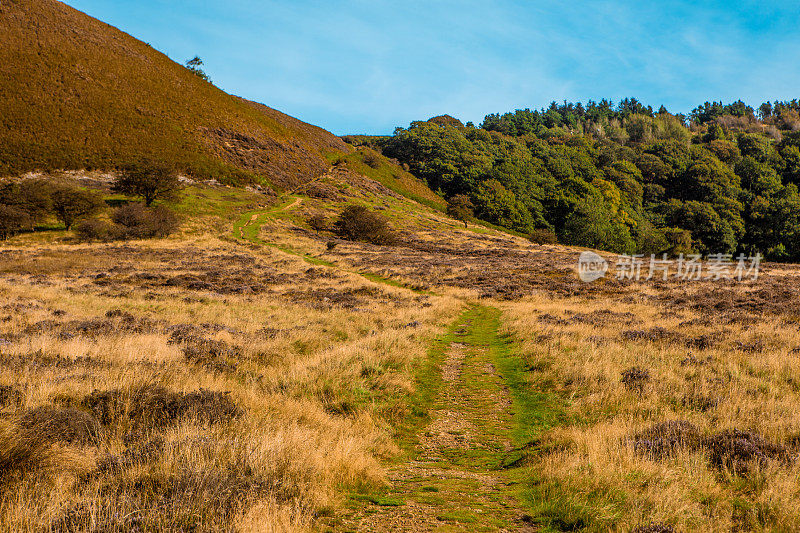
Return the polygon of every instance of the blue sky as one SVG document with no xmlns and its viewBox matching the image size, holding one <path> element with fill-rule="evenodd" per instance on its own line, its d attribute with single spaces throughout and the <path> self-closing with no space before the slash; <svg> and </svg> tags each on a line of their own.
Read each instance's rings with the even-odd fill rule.
<svg viewBox="0 0 800 533">
<path fill-rule="evenodd" d="M 660 1 L 416 0 L 225 0 L 66 0 L 68 4 L 144 40 L 179 62 L 200 54 L 213 81 L 224 90 L 263 103 L 338 134 L 353 133 L 385 134 L 412 121 L 446 113 L 477 124 L 489 113 L 543 107 L 551 101 L 635 97 L 655 107 L 663 103 L 673 112 L 687 112 L 707 99 L 729 101 L 741 98 L 755 107 L 765 100 L 800 98 L 800 32 L 797 25 L 800 3 L 785 1 Z"/>
</svg>

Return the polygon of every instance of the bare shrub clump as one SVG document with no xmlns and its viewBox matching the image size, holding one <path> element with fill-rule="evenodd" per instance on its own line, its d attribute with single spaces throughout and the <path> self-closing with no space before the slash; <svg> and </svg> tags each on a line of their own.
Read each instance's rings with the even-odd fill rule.
<svg viewBox="0 0 800 533">
<path fill-rule="evenodd" d="M 373 169 L 378 169 L 381 165 L 381 160 L 377 153 L 371 150 L 365 150 L 363 157 L 363 160 L 366 165 Z"/>
<path fill-rule="evenodd" d="M 387 245 L 396 243 L 397 239 L 388 224 L 386 218 L 362 205 L 349 205 L 344 209 L 334 225 L 335 232 L 340 236 L 346 239 L 356 241 L 363 241 L 380 245 Z"/>
<path fill-rule="evenodd" d="M 330 225 L 328 219 L 324 215 L 320 214 L 311 215 L 307 220 L 308 225 L 315 231 L 319 232 L 326 231 L 330 229 Z"/>
<path fill-rule="evenodd" d="M 712 348 L 717 342 L 719 338 L 719 334 L 704 334 L 693 338 L 688 339 L 686 342 L 687 347 L 696 349 L 701 350 L 706 350 Z"/>
<path fill-rule="evenodd" d="M 681 450 L 688 451 L 704 451 L 711 466 L 718 470 L 726 470 L 738 475 L 747 475 L 755 464 L 760 467 L 765 466 L 769 460 L 775 460 L 788 465 L 793 459 L 792 453 L 787 446 L 769 441 L 757 433 L 735 429 L 723 430 L 704 438 L 697 427 L 686 421 L 676 420 L 659 423 L 635 435 L 630 441 L 635 452 L 654 460 L 662 460 L 672 456 Z"/>
<path fill-rule="evenodd" d="M 133 203 L 117 208 L 112 215 L 112 220 L 123 229 L 123 235 L 128 238 L 142 238 L 165 237 L 177 230 L 179 223 L 178 217 L 170 210 L 162 206 L 150 208 L 138 203 Z"/>
<path fill-rule="evenodd" d="M 115 240 L 155 238 L 162 238 L 170 235 L 178 229 L 180 222 L 176 214 L 164 206 L 147 207 L 139 203 L 133 203 L 118 208 L 111 213 L 111 221 L 93 218 L 82 221 L 76 224 L 75 231 L 79 239 L 83 241 L 94 241 L 107 242 Z"/>
<path fill-rule="evenodd" d="M 91 473 L 90 476 L 100 474 L 116 474 L 126 469 L 137 465 L 151 463 L 163 456 L 166 447 L 166 443 L 162 437 L 157 437 L 134 445 L 117 454 L 108 454 L 98 460 L 95 472 Z"/>
<path fill-rule="evenodd" d="M 678 335 L 678 334 L 660 326 L 656 326 L 647 330 L 634 330 L 624 331 L 621 337 L 625 340 L 637 340 L 650 342 L 673 341 Z"/>
<path fill-rule="evenodd" d="M 207 369 L 218 372 L 231 372 L 236 370 L 236 364 L 231 361 L 240 356 L 241 352 L 238 348 L 220 340 L 196 339 L 187 343 L 183 348 L 184 356 L 187 362 L 199 365 Z"/>
<path fill-rule="evenodd" d="M 556 234 L 551 230 L 544 228 L 542 229 L 537 229 L 533 230 L 529 236 L 529 239 L 532 243 L 542 245 L 553 245 L 559 243 Z"/>
<path fill-rule="evenodd" d="M 719 399 L 714 396 L 696 393 L 684 394 L 681 402 L 682 406 L 689 409 L 701 412 L 706 412 L 716 407 L 719 403 Z"/>
<path fill-rule="evenodd" d="M 242 510 L 253 504 L 258 498 L 268 493 L 272 486 L 266 478 L 257 474 L 246 465 L 234 465 L 222 470 L 194 470 L 186 466 L 173 471 L 153 470 L 137 473 L 108 476 L 100 479 L 99 490 L 104 499 L 92 505 L 78 504 L 51 523 L 51 531 L 66 533 L 88 531 L 163 531 L 232 532 L 237 530 L 235 524 Z"/>
<path fill-rule="evenodd" d="M 106 220 L 96 219 L 87 219 L 76 224 L 74 228 L 76 234 L 79 240 L 89 242 L 94 241 L 107 242 L 122 238 L 123 233 L 119 227 L 115 224 Z"/>
</svg>

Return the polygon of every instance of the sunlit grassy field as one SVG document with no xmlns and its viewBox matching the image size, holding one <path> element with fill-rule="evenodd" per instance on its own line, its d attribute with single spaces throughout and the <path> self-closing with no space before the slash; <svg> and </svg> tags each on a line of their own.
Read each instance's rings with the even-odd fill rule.
<svg viewBox="0 0 800 533">
<path fill-rule="evenodd" d="M 307 188 L 281 198 L 241 189 L 190 184 L 170 206 L 184 217 L 181 231 L 168 239 L 97 244 L 78 243 L 67 231 L 47 228 L 6 241 L 0 256 L 0 531 L 417 531 L 440 527 L 452 531 L 790 531 L 800 528 L 798 471 L 800 376 L 796 363 L 800 350 L 796 267 L 767 264 L 757 282 L 629 282 L 608 278 L 586 285 L 574 272 L 579 250 L 539 244 L 477 225 L 464 226 L 344 167 L 334 167 Z M 330 229 L 338 213 L 348 204 L 361 203 L 384 215 L 399 239 L 394 246 L 340 240 Z M 454 353 L 464 357 L 460 367 L 446 365 Z M 467 422 L 449 429 L 442 416 Z M 465 478 L 481 490 L 464 491 Z"/>
<path fill-rule="evenodd" d="M 460 303 L 452 298 L 417 294 L 349 274 L 308 267 L 305 261 L 268 248 L 254 250 L 212 238 L 145 243 L 7 248 L 1 254 L 2 358 L 0 362 L 0 467 L 4 471 L 0 521 L 6 531 L 74 530 L 139 527 L 145 530 L 299 530 L 335 507 L 340 487 L 381 483 L 381 460 L 396 452 L 389 426 L 403 415 L 404 399 L 412 388 L 409 366 L 426 352 L 426 344 L 458 311 Z"/>
<path fill-rule="evenodd" d="M 793 531 L 800 528 L 797 446 L 800 429 L 797 408 L 800 398 L 798 308 L 792 295 L 797 273 L 776 269 L 756 283 L 712 282 L 673 284 L 632 284 L 604 294 L 569 297 L 542 294 L 504 305 L 509 330 L 519 341 L 520 356 L 528 363 L 530 388 L 549 391 L 560 398 L 556 405 L 564 414 L 566 423 L 541 435 L 530 459 L 530 474 L 524 495 L 539 523 L 551 529 L 624 530 L 652 524 L 674 527 L 676 531 Z"/>
</svg>

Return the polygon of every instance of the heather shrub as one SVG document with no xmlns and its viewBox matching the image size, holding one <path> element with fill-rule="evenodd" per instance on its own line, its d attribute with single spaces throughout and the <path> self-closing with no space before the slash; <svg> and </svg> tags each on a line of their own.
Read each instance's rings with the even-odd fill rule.
<svg viewBox="0 0 800 533">
<path fill-rule="evenodd" d="M 381 160 L 379 156 L 371 150 L 367 150 L 364 154 L 363 159 L 364 163 L 371 168 L 376 169 L 380 168 L 381 164 Z"/>
<path fill-rule="evenodd" d="M 632 367 L 624 371 L 623 370 L 621 381 L 628 390 L 638 391 L 641 392 L 650 378 L 649 370 L 638 367 Z"/>
<path fill-rule="evenodd" d="M 100 424 L 92 415 L 84 411 L 69 407 L 61 407 L 45 405 L 32 409 L 25 410 L 20 417 L 20 425 L 30 433 L 53 442 L 75 443 L 82 444 L 96 444 L 100 438 Z"/>
</svg>

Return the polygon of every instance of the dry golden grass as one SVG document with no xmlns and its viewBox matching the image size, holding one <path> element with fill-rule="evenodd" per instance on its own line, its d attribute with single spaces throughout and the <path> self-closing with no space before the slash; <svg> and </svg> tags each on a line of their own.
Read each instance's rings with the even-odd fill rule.
<svg viewBox="0 0 800 533">
<path fill-rule="evenodd" d="M 384 476 L 381 460 L 397 452 L 390 426 L 402 413 L 403 397 L 413 388 L 409 366 L 426 353 L 429 340 L 456 316 L 462 303 L 451 297 L 416 294 L 408 290 L 370 282 L 357 275 L 307 264 L 298 258 L 267 248 L 256 250 L 208 237 L 198 239 L 104 245 L 44 246 L 4 250 L 0 262 L 0 385 L 11 399 L 0 407 L 0 523 L 5 531 L 121 529 L 223 531 L 297 531 L 311 526 L 314 516 L 335 510 L 343 487 L 380 486 Z M 28 438 L 24 415 L 39 406 L 83 410 L 103 422 L 99 443 L 61 442 L 55 437 Z"/>
<path fill-rule="evenodd" d="M 457 317 L 468 300 L 501 308 L 507 331 L 517 338 L 531 395 L 543 393 L 545 416 L 563 411 L 563 416 L 530 447 L 521 486 L 533 520 L 552 528 L 627 531 L 641 524 L 669 524 L 678 531 L 793 530 L 800 528 L 797 451 L 800 440 L 800 369 L 800 309 L 796 304 L 798 268 L 768 264 L 758 283 L 633 283 L 608 279 L 584 285 L 573 272 L 578 251 L 558 246 L 541 246 L 474 225 L 467 228 L 346 171 L 333 171 L 316 183 L 327 197 L 306 196 L 241 216 L 258 224 L 260 245 L 235 243 L 208 233 L 230 229 L 221 190 L 200 188 L 204 196 L 186 195 L 186 213 L 216 194 L 215 207 L 191 218 L 191 229 L 163 241 L 80 245 L 21 235 L 0 252 L 0 531 L 76 531 L 95 530 L 298 531 L 337 521 L 347 491 L 369 492 L 384 483 L 384 465 L 398 451 L 394 432 L 409 410 L 404 401 L 415 386 L 412 368 L 427 355 L 432 339 Z M 330 232 L 311 229 L 306 221 L 320 213 L 330 221 L 350 202 L 364 203 L 387 216 L 401 240 L 392 247 L 336 240 Z M 250 195 L 238 207 L 251 209 Z M 87 414 L 102 424 L 96 432 Z"/>
<path fill-rule="evenodd" d="M 592 294 L 570 297 L 542 294 L 504 305 L 509 329 L 520 341 L 520 350 L 530 366 L 530 386 L 560 396 L 569 422 L 541 437 L 554 445 L 531 461 L 533 507 L 553 517 L 555 506 L 593 531 L 627 531 L 640 524 L 671 524 L 677 531 L 792 530 L 800 529 L 800 494 L 797 483 L 800 467 L 795 460 L 800 432 L 800 369 L 796 363 L 800 346 L 797 306 L 776 296 L 796 279 L 796 270 L 773 268 L 756 284 L 632 284 L 598 298 Z M 654 436 L 640 436 L 657 423 L 686 420 L 698 429 L 700 439 L 708 439 L 724 430 L 748 431 L 735 448 L 728 442 L 716 449 L 709 441 L 701 445 L 683 441 L 673 447 Z M 782 451 L 757 461 L 747 443 L 765 446 L 758 435 Z M 727 305 L 740 300 L 757 305 Z"/>
</svg>

